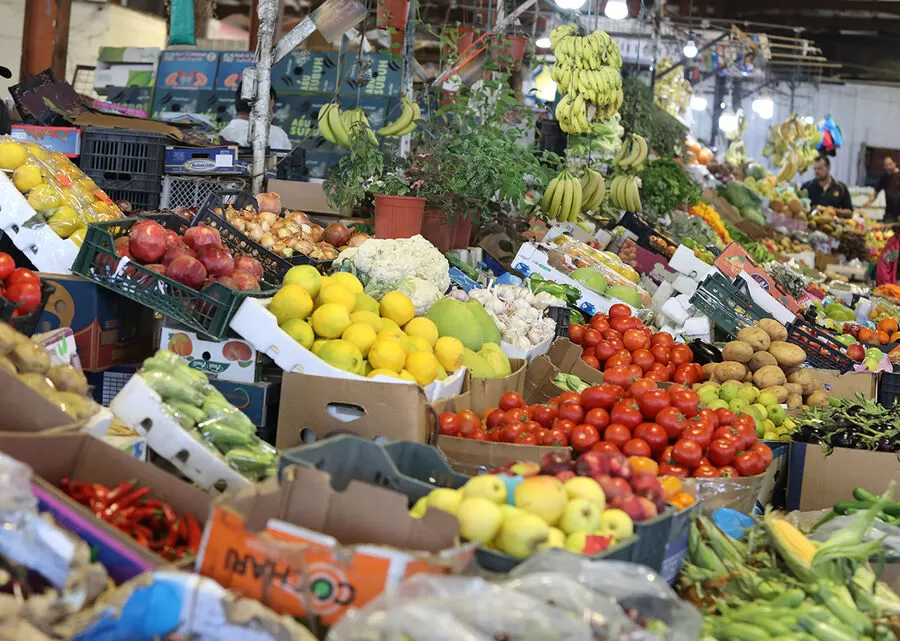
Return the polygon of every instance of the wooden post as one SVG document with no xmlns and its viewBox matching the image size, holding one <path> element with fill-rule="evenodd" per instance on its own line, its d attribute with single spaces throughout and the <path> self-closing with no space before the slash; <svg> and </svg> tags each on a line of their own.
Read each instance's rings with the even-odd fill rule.
<svg viewBox="0 0 900 641">
<path fill-rule="evenodd" d="M 56 14 L 52 62 L 52 69 L 57 80 L 66 80 L 67 54 L 69 39 L 71 8 L 71 0 L 55 0 L 56 8 Z"/>
<path fill-rule="evenodd" d="M 50 67 L 58 80 L 65 80 L 71 0 L 26 0 L 21 54 L 20 79 L 36 74 Z"/>
<path fill-rule="evenodd" d="M 249 38 L 249 51 L 255 51 L 258 43 L 259 21 L 258 8 L 259 0 L 251 0 L 250 5 L 250 15 Z"/>
</svg>

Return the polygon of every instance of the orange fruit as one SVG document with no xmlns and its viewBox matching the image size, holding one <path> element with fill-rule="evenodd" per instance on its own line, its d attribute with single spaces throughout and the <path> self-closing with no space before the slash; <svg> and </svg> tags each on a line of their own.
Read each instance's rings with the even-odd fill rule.
<svg viewBox="0 0 900 641">
<path fill-rule="evenodd" d="M 685 509 L 691 506 L 695 503 L 696 499 L 688 493 L 680 492 L 672 497 L 673 498 L 667 502 L 678 507 L 681 509 Z"/>
<path fill-rule="evenodd" d="M 677 495 L 681 492 L 682 484 L 678 478 L 673 476 L 667 476 L 660 479 L 664 494 L 664 500 L 669 502 Z"/>
<path fill-rule="evenodd" d="M 656 476 L 658 475 L 659 469 L 657 462 L 648 457 L 636 456 L 631 456 L 629 459 L 631 463 L 634 475 L 646 473 Z"/>
<path fill-rule="evenodd" d="M 886 333 L 891 334 L 897 333 L 900 329 L 898 327 L 898 323 L 895 319 L 890 317 L 887 317 L 882 319 L 878 322 L 877 329 Z"/>
<path fill-rule="evenodd" d="M 868 328 L 863 327 L 859 330 L 858 339 L 861 342 L 866 343 L 870 343 L 874 342 L 877 338 L 877 332 Z"/>
<path fill-rule="evenodd" d="M 877 334 L 878 339 L 881 345 L 887 344 L 890 340 L 890 337 L 887 331 L 879 330 Z"/>
<path fill-rule="evenodd" d="M 895 332 L 890 335 L 890 342 L 894 343 L 892 342 L 900 341 L 900 332 Z"/>
</svg>

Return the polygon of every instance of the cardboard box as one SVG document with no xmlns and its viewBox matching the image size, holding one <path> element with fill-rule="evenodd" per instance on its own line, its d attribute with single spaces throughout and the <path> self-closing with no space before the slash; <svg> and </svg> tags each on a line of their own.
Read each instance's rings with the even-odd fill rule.
<svg viewBox="0 0 900 641">
<path fill-rule="evenodd" d="M 116 365 L 140 362 L 152 355 L 155 349 L 155 328 L 152 310 L 78 276 L 40 273 L 41 278 L 54 285 L 56 290 L 47 303 L 38 324 L 38 332 L 44 332 L 63 327 L 70 327 L 73 331 L 83 369 L 87 371 L 101 370 Z"/>
<path fill-rule="evenodd" d="M 602 372 L 586 364 L 581 358 L 583 351 L 581 347 L 572 342 L 567 338 L 558 338 L 553 343 L 548 354 L 550 361 L 560 372 L 574 374 L 589 384 L 601 384 L 603 380 Z"/>
<path fill-rule="evenodd" d="M 116 88 L 108 88 L 107 95 L 107 102 L 116 105 L 135 108 L 146 112 L 145 117 L 150 112 L 154 93 L 152 87 L 118 87 Z"/>
<path fill-rule="evenodd" d="M 77 346 L 74 333 L 69 326 L 48 332 L 32 335 L 31 339 L 42 346 L 50 355 L 51 365 L 70 365 L 77 369 L 82 370 L 81 362 L 77 352 Z"/>
<path fill-rule="evenodd" d="M 509 463 L 526 461 L 539 463 L 546 454 L 553 453 L 561 453 L 567 458 L 571 458 L 571 450 L 567 447 L 538 446 L 477 440 L 440 435 L 437 440 L 437 446 L 444 454 L 455 471 L 472 475 L 504 467 Z"/>
<path fill-rule="evenodd" d="M 168 50 L 161 53 L 156 83 L 157 89 L 174 90 L 190 90 L 213 89 L 215 81 L 219 57 L 217 51 L 187 50 Z"/>
<path fill-rule="evenodd" d="M 243 412 L 258 428 L 277 423 L 277 404 L 280 384 L 274 384 L 269 382 L 249 383 L 239 383 L 222 380 L 211 380 L 210 383 L 223 394 L 227 401 Z"/>
<path fill-rule="evenodd" d="M 36 143 L 44 147 L 63 154 L 70 158 L 78 157 L 80 153 L 80 130 L 72 127 L 43 127 L 14 124 L 11 128 L 11 136 L 18 140 Z"/>
<path fill-rule="evenodd" d="M 876 494 L 884 493 L 890 481 L 900 479 L 900 463 L 896 454 L 889 452 L 877 452 L 844 448 L 834 448 L 831 454 L 826 457 L 820 445 L 797 442 L 792 442 L 790 451 L 786 506 L 788 510 L 807 511 L 832 508 L 835 502 L 852 499 L 852 490 L 856 487 L 863 487 Z"/>
<path fill-rule="evenodd" d="M 770 275 L 754 261 L 751 257 L 738 243 L 733 242 L 726 247 L 714 262 L 714 266 L 727 277 L 732 280 L 743 272 L 749 275 L 756 283 L 779 303 L 795 314 L 803 313 L 800 306 L 794 297 L 784 291 Z"/>
<path fill-rule="evenodd" d="M 154 94 L 151 112 L 151 118 L 162 118 L 180 114 L 203 114 L 206 110 L 205 101 L 209 101 L 209 92 L 187 89 L 173 89 L 157 87 Z"/>
<path fill-rule="evenodd" d="M 164 320 L 159 343 L 160 347 L 178 354 L 191 368 L 201 371 L 209 378 L 251 383 L 257 381 L 257 352 L 248 342 L 238 339 L 228 339 L 220 341 L 204 340 L 196 333 L 172 321 Z"/>
<path fill-rule="evenodd" d="M 197 565 L 201 574 L 246 597 L 257 599 L 277 612 L 330 625 L 336 622 L 351 608 L 359 608 L 411 575 L 459 573 L 471 559 L 474 546 L 455 547 L 459 522 L 450 514 L 431 509 L 420 519 L 409 517 L 407 497 L 387 489 L 352 480 L 342 493 L 332 489 L 328 473 L 292 466 L 286 470 L 280 487 L 273 479 L 221 498 L 215 503 Z"/>
<path fill-rule="evenodd" d="M 280 194 L 283 207 L 299 210 L 310 213 L 340 214 L 329 205 L 321 183 L 279 180 L 270 180 L 268 189 Z"/>
<path fill-rule="evenodd" d="M 332 378 L 286 371 L 283 376 L 276 442 L 276 448 L 286 449 L 314 439 L 321 439 L 332 433 L 350 433 L 369 438 L 383 437 L 393 441 L 433 442 L 437 427 L 431 414 L 422 388 L 411 384 L 403 385 L 364 379 L 360 380 Z"/>
<path fill-rule="evenodd" d="M 322 107 L 332 101 L 332 95 L 279 94 L 274 110 L 272 123 L 285 131 L 292 143 L 296 144 L 303 143 L 305 149 L 315 149 L 323 152 L 338 153 L 341 149 L 324 139 L 319 132 L 319 123 L 318 114 Z"/>
<path fill-rule="evenodd" d="M 219 58 L 215 80 L 215 88 L 220 89 L 227 90 L 233 93 L 241 81 L 244 70 L 255 63 L 256 51 L 223 51 L 218 54 Z"/>
<path fill-rule="evenodd" d="M 238 148 L 234 146 L 219 146 L 215 147 L 188 148 L 166 147 L 164 166 L 165 173 L 183 175 L 201 175 L 232 174 L 237 173 L 236 166 L 238 155 Z"/>
<path fill-rule="evenodd" d="M 500 397 L 507 392 L 515 392 L 520 394 L 524 392 L 525 375 L 527 362 L 523 359 L 512 358 L 510 362 L 512 372 L 509 376 L 502 378 L 471 378 L 469 387 L 470 399 L 470 409 L 480 416 L 485 410 L 498 407 Z"/>
<path fill-rule="evenodd" d="M 294 50 L 272 67 L 271 80 L 273 86 L 279 94 L 283 92 L 297 92 L 323 94 L 332 94 L 336 91 L 339 79 L 339 52 L 314 52 L 306 50 Z"/>
<path fill-rule="evenodd" d="M 105 46 L 99 48 L 98 58 L 98 62 L 110 64 L 157 64 L 161 51 L 158 47 L 109 47 Z"/>
<path fill-rule="evenodd" d="M 869 372 L 852 372 L 841 374 L 839 372 L 815 369 L 810 369 L 813 376 L 824 384 L 829 396 L 836 398 L 853 399 L 858 394 L 862 394 L 867 399 L 876 399 L 877 375 Z"/>
<path fill-rule="evenodd" d="M 0 412 L 3 418 L 0 434 L 12 433 L 66 432 L 75 430 L 81 427 L 67 414 L 45 399 L 38 393 L 23 383 L 15 376 L 5 371 L 0 371 Z"/>
<path fill-rule="evenodd" d="M 93 81 L 93 87 L 96 92 L 101 95 L 107 94 L 112 88 L 131 87 L 153 87 L 156 66 L 149 64 L 125 64 L 103 65 L 101 62 L 95 70 Z"/>
</svg>

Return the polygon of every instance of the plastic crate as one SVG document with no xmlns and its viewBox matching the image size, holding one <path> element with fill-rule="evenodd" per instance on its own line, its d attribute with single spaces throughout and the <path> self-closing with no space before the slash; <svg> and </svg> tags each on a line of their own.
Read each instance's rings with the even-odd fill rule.
<svg viewBox="0 0 900 641">
<path fill-rule="evenodd" d="M 135 262 L 124 260 L 116 254 L 114 246 L 115 238 L 126 235 L 133 224 L 143 218 L 130 218 L 117 221 L 91 224 L 71 271 L 174 320 L 203 335 L 218 340 L 227 334 L 231 317 L 248 297 L 271 297 L 275 291 L 236 291 L 218 283 L 213 283 L 199 291 L 157 273 Z M 189 226 L 185 220 L 174 214 L 147 216 L 181 235 Z M 264 282 L 260 287 L 268 287 Z"/>
<path fill-rule="evenodd" d="M 893 407 L 900 398 L 900 374 L 888 372 L 884 372 L 880 374 L 878 385 L 877 402 L 883 406 L 889 408 Z"/>
<path fill-rule="evenodd" d="M 474 558 L 479 567 L 490 572 L 505 573 L 509 572 L 525 559 L 517 559 L 502 552 L 479 546 L 475 552 Z M 632 561 L 635 547 L 639 542 L 638 536 L 633 536 L 628 539 L 616 544 L 604 551 L 596 554 L 587 556 L 590 560 L 601 560 Z M 579 554 L 578 558 L 586 558 Z"/>
<path fill-rule="evenodd" d="M 160 210 L 170 210 L 178 207 L 199 208 L 211 194 L 224 190 L 235 191 L 248 188 L 249 184 L 246 178 L 230 176 L 226 178 L 222 177 L 218 178 L 209 176 L 198 177 L 194 176 L 165 175 L 162 180 L 162 189 L 159 206 Z"/>
<path fill-rule="evenodd" d="M 19 316 L 13 315 L 18 305 L 4 298 L 0 297 L 0 321 L 6 322 L 10 325 L 17 331 L 22 334 L 30 337 L 36 329 L 45 307 L 50 296 L 54 293 L 56 289 L 53 285 L 42 281 L 41 296 L 41 302 L 38 308 L 27 314 Z"/>
<path fill-rule="evenodd" d="M 230 249 L 256 258 L 262 265 L 265 279 L 270 282 L 280 283 L 289 269 L 298 265 L 313 265 L 322 272 L 334 261 L 317 261 L 299 253 L 289 258 L 281 258 L 263 247 L 232 226 L 224 217 L 214 212 L 218 208 L 226 208 L 229 204 L 238 210 L 250 205 L 258 207 L 255 199 L 252 195 L 239 191 L 220 191 L 209 195 L 194 218 L 193 225 L 203 224 L 217 229 L 225 245 Z"/>
<path fill-rule="evenodd" d="M 85 173 L 94 172 L 110 181 L 153 180 L 158 184 L 164 172 L 165 147 L 172 142 L 165 134 L 93 127 L 87 127 L 82 134 L 80 167 Z"/>
<path fill-rule="evenodd" d="M 699 502 L 674 514 L 668 539 L 664 552 L 660 574 L 669 584 L 674 584 L 684 564 L 688 550 L 688 541 L 691 524 L 699 509 Z"/>
<path fill-rule="evenodd" d="M 855 362 L 848 356 L 844 352 L 845 347 L 824 333 L 819 331 L 813 326 L 802 321 L 798 320 L 787 326 L 787 342 L 794 344 L 804 349 L 807 357 L 806 362 L 816 369 L 837 370 L 841 373 L 845 373 L 853 369 Z"/>
<path fill-rule="evenodd" d="M 553 319 L 555 321 L 556 325 L 554 336 L 557 338 L 569 338 L 570 310 L 566 307 L 549 307 L 547 310 L 546 316 Z"/>
<path fill-rule="evenodd" d="M 150 181 L 139 180 L 133 181 L 112 181 L 105 179 L 103 175 L 96 172 L 84 172 L 114 201 L 126 201 L 131 204 L 134 211 L 158 211 L 160 200 L 160 180 Z"/>
<path fill-rule="evenodd" d="M 676 511 L 668 508 L 664 513 L 648 520 L 635 523 L 635 533 L 638 539 L 632 550 L 630 561 L 646 566 L 657 572 L 661 571 L 663 565 Z"/>
<path fill-rule="evenodd" d="M 744 290 L 742 281 L 738 284 L 734 284 L 721 274 L 714 271 L 701 283 L 690 299 L 690 303 L 709 318 L 719 328 L 733 337 L 742 329 L 754 325 L 757 321 L 770 316 L 763 309 L 756 304 Z"/>
</svg>

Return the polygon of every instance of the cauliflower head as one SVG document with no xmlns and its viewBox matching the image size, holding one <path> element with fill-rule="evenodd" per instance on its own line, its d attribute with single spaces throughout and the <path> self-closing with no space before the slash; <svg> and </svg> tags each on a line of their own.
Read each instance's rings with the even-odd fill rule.
<svg viewBox="0 0 900 641">
<path fill-rule="evenodd" d="M 429 282 L 443 294 L 449 287 L 449 264 L 445 257 L 428 241 L 419 235 L 406 239 L 370 239 L 365 241 L 351 258 L 357 270 L 370 280 L 386 284 L 397 284 L 405 278 L 418 278 Z"/>
</svg>

